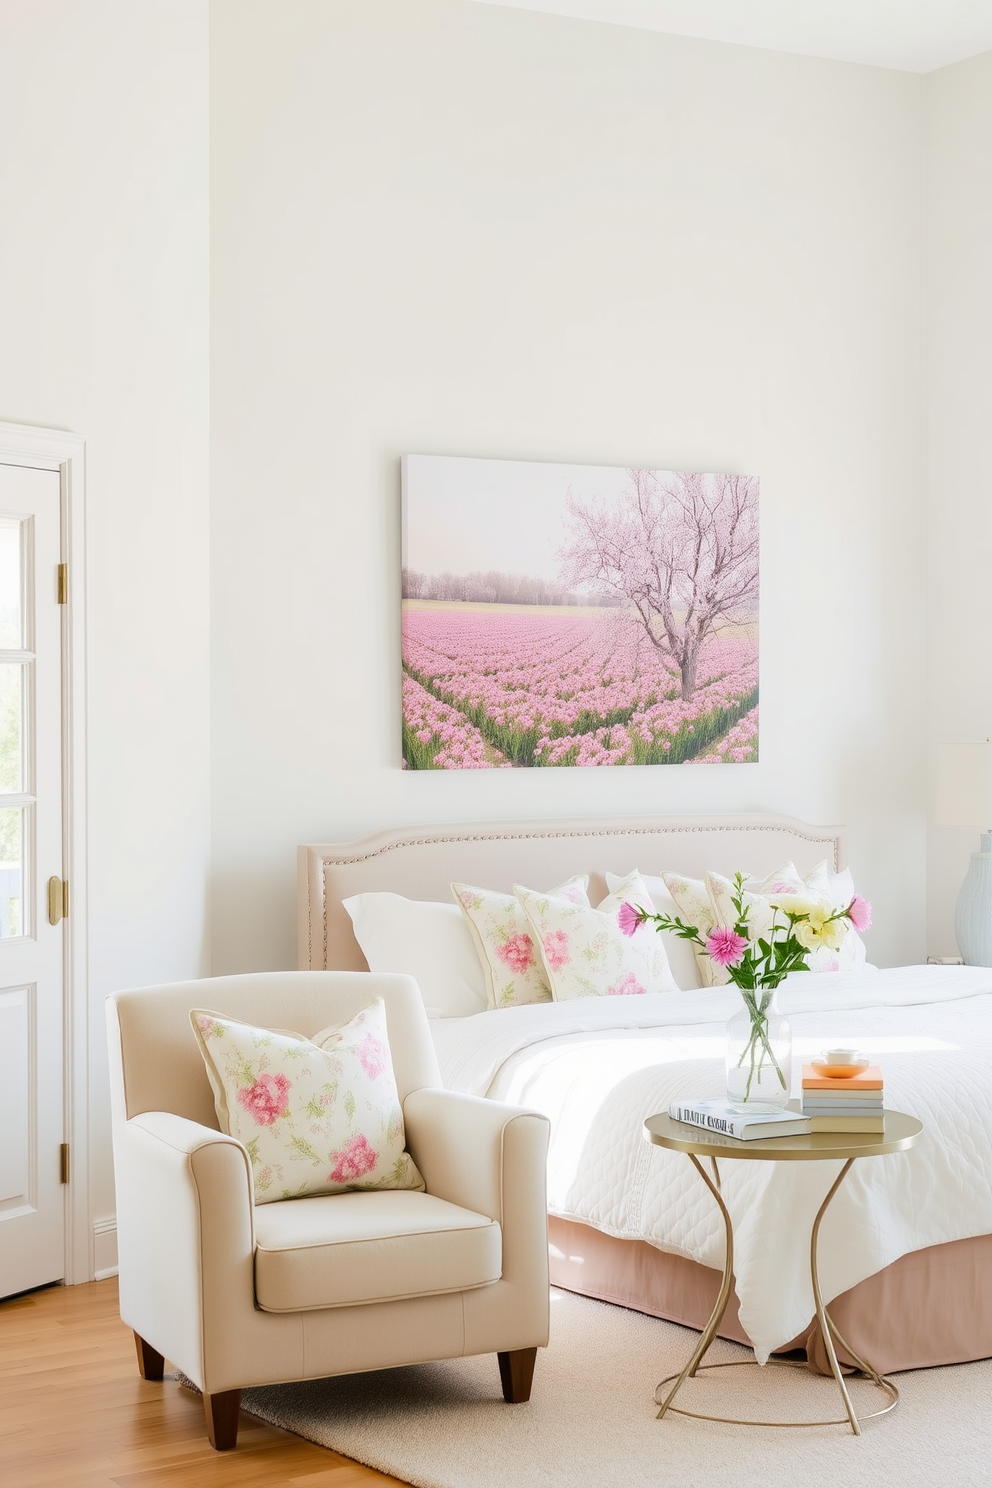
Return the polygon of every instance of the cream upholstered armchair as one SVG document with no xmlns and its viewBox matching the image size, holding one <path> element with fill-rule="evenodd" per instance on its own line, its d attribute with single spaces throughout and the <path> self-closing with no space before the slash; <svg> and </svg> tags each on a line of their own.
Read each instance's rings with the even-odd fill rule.
<svg viewBox="0 0 992 1488">
<path fill-rule="evenodd" d="M 518 1108 L 443 1090 L 417 983 L 403 975 L 308 971 L 231 976 L 122 992 L 108 999 L 122 1319 L 134 1330 L 142 1377 L 161 1380 L 166 1357 L 202 1388 L 209 1439 L 219 1451 L 236 1446 L 241 1388 L 380 1368 L 496 1351 L 505 1400 L 528 1400 L 537 1349 L 548 1340 L 549 1300 L 546 1208 L 547 1120 Z M 211 1088 L 189 1021 L 190 1008 L 205 1008 L 251 1024 L 311 1036 L 331 1023 L 345 1023 L 376 996 L 384 999 L 390 1047 L 409 1149 L 426 1183 L 426 1192 L 356 1191 L 254 1205 L 252 1168 L 244 1145 L 219 1131 Z"/>
</svg>

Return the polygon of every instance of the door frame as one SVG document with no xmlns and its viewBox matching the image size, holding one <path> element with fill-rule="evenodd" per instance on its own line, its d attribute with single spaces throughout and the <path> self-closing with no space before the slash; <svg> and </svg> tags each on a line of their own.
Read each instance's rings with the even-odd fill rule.
<svg viewBox="0 0 992 1488">
<path fill-rule="evenodd" d="M 62 683 L 62 728 L 63 878 L 70 882 L 70 912 L 63 924 L 63 1083 L 64 1139 L 70 1147 L 69 1181 L 65 1193 L 64 1246 L 64 1278 L 67 1285 L 89 1281 L 94 1276 L 94 1239 L 89 1196 L 89 1035 L 90 1007 L 88 969 L 86 707 L 85 438 L 79 434 L 45 427 L 0 422 L 0 463 L 56 471 L 60 480 L 60 561 L 68 566 L 67 602 L 61 607 Z"/>
</svg>

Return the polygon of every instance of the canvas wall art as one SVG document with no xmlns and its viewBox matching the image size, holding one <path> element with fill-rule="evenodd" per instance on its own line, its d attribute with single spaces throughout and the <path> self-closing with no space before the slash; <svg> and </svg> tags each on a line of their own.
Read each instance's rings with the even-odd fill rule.
<svg viewBox="0 0 992 1488">
<path fill-rule="evenodd" d="M 758 479 L 754 476 L 411 455 L 403 459 L 403 764 L 410 770 L 749 763 L 758 755 Z"/>
</svg>

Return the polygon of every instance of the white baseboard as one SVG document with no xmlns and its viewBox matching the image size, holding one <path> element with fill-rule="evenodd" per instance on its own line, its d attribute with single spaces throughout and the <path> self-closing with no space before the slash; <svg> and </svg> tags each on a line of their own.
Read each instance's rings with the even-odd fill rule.
<svg viewBox="0 0 992 1488">
<path fill-rule="evenodd" d="M 93 1227 L 94 1245 L 94 1279 L 99 1281 L 118 1274 L 117 1233 L 116 1216 L 94 1221 Z"/>
</svg>

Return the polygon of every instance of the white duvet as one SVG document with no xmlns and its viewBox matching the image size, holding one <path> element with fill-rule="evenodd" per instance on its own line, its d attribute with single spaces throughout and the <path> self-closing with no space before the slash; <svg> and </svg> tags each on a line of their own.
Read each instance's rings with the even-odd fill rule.
<svg viewBox="0 0 992 1488">
<path fill-rule="evenodd" d="M 735 990 L 713 989 L 666 995 L 542 1004 L 431 1022 L 445 1086 L 542 1110 L 552 1121 L 548 1179 L 550 1212 L 720 1268 L 724 1259 L 723 1226 L 715 1205 L 687 1157 L 647 1144 L 641 1132 L 646 1116 L 667 1109 L 673 1098 L 723 1094 L 723 1025 L 740 1004 Z M 827 1047 L 856 1046 L 883 1066 L 886 1107 L 912 1113 L 924 1122 L 924 1136 L 909 1152 L 858 1160 L 834 1199 L 821 1227 L 819 1261 L 821 1288 L 827 1301 L 911 1250 L 992 1231 L 992 969 L 924 967 L 795 977 L 780 990 L 779 1005 L 793 1026 L 795 1094 L 802 1064 Z M 760 1360 L 800 1332 L 815 1313 L 807 1261 L 811 1223 L 840 1163 L 765 1163 L 722 1161 L 723 1192 L 733 1219 L 740 1317 Z"/>
</svg>

